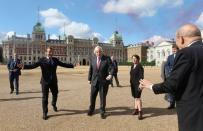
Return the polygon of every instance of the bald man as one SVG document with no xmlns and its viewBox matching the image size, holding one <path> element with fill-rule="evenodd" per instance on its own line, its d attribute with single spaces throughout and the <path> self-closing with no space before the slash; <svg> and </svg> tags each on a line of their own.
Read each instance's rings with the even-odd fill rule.
<svg viewBox="0 0 203 131">
<path fill-rule="evenodd" d="M 176 43 L 180 50 L 177 53 L 174 63 L 174 65 L 169 77 L 165 80 L 167 81 L 157 84 L 154 84 L 149 81 L 145 80 L 140 80 L 140 88 L 146 88 L 150 89 L 156 94 L 166 93 L 170 93 L 174 94 L 177 106 L 178 123 L 180 131 L 203 131 L 203 123 L 202 125 L 203 119 L 203 45 L 200 31 L 195 25 L 191 24 L 186 24 L 179 29 L 176 34 Z"/>
</svg>

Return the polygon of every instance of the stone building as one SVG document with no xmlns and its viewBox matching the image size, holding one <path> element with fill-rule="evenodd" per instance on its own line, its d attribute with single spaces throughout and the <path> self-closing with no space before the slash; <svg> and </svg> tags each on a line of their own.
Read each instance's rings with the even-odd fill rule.
<svg viewBox="0 0 203 131">
<path fill-rule="evenodd" d="M 166 60 L 169 55 L 172 54 L 172 45 L 176 43 L 172 40 L 170 41 L 164 41 L 154 46 L 149 47 L 147 50 L 147 61 L 150 62 L 154 60 L 155 60 L 156 66 L 160 66 L 162 62 L 162 61 Z"/>
<path fill-rule="evenodd" d="M 100 45 L 104 50 L 105 54 L 111 56 L 112 54 L 116 58 L 118 62 L 126 62 L 127 58 L 127 49 L 124 45 L 121 35 L 119 35 L 118 31 L 115 31 L 110 38 L 110 43 L 105 43 L 99 42 L 99 39 L 95 37 L 92 39 L 85 39 L 75 38 L 75 37 L 71 35 L 67 36 L 65 34 L 61 36 L 60 35 L 58 39 L 50 39 L 50 34 L 46 40 L 46 36 L 45 31 L 42 25 L 38 22 L 33 28 L 32 35 L 28 34 L 27 33 L 27 37 L 19 37 L 15 34 L 11 37 L 6 40 L 2 41 L 3 45 L 3 56 L 6 61 L 10 58 L 12 58 L 12 55 L 14 52 L 18 54 L 19 58 L 26 64 L 29 64 L 37 62 L 41 57 L 45 55 L 45 51 L 48 46 L 53 48 L 54 50 L 54 56 L 61 60 L 61 61 L 69 63 L 70 62 L 76 64 L 84 65 L 88 65 L 92 56 L 93 56 L 93 50 L 95 46 Z"/>
<path fill-rule="evenodd" d="M 132 55 L 135 55 L 136 54 L 140 56 L 140 61 L 146 61 L 147 59 L 147 51 L 148 47 L 152 45 L 154 43 L 150 43 L 147 41 L 148 42 L 139 43 L 132 45 L 134 44 L 129 45 L 127 48 L 127 58 L 128 62 L 131 62 L 132 60 Z"/>
<path fill-rule="evenodd" d="M 3 51 L 2 44 L 0 44 L 0 63 L 4 62 L 3 61 Z"/>
</svg>

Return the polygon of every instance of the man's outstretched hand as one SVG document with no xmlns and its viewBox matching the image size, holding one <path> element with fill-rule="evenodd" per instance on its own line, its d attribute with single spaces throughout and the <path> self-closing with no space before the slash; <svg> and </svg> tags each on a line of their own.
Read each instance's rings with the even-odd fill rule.
<svg viewBox="0 0 203 131">
<path fill-rule="evenodd" d="M 138 82 L 140 82 L 140 84 L 139 88 L 142 90 L 144 88 L 152 89 L 153 83 L 147 80 L 143 79 L 142 79 Z"/>
</svg>

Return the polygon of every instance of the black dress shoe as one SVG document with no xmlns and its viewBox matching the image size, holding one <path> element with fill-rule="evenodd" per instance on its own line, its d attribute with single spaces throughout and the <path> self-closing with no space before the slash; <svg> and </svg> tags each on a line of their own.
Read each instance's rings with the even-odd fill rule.
<svg viewBox="0 0 203 131">
<path fill-rule="evenodd" d="M 101 119 L 106 119 L 106 117 L 105 113 L 101 113 Z"/>
<path fill-rule="evenodd" d="M 175 103 L 170 103 L 169 107 L 166 108 L 168 109 L 174 109 L 175 107 Z"/>
<path fill-rule="evenodd" d="M 20 94 L 18 93 L 20 92 L 16 92 L 16 95 Z"/>
<path fill-rule="evenodd" d="M 44 113 L 43 116 L 43 120 L 47 120 L 48 118 L 47 113 Z"/>
<path fill-rule="evenodd" d="M 58 111 L 57 108 L 57 106 L 53 105 L 53 109 L 56 113 Z"/>
<path fill-rule="evenodd" d="M 133 115 L 138 115 L 138 109 L 135 109 L 132 114 Z"/>
<path fill-rule="evenodd" d="M 88 116 L 92 116 L 93 115 L 93 111 L 91 110 L 89 110 L 87 114 Z"/>
<path fill-rule="evenodd" d="M 11 90 L 10 93 L 11 95 L 13 92 L 13 90 Z"/>
<path fill-rule="evenodd" d="M 138 120 L 142 120 L 143 119 L 143 115 L 142 111 L 139 111 L 138 114 Z"/>
</svg>

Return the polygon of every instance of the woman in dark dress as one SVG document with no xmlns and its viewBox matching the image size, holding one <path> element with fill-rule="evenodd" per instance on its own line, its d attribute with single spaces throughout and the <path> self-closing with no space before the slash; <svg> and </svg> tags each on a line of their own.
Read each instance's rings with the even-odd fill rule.
<svg viewBox="0 0 203 131">
<path fill-rule="evenodd" d="M 141 96 L 142 90 L 139 89 L 139 80 L 144 78 L 144 70 L 142 66 L 139 62 L 140 61 L 140 57 L 137 55 L 133 55 L 132 58 L 132 64 L 130 72 L 130 76 L 131 92 L 134 99 L 135 110 L 133 111 L 133 115 L 138 115 L 138 119 L 141 120 L 142 118 L 142 107 Z"/>
</svg>

